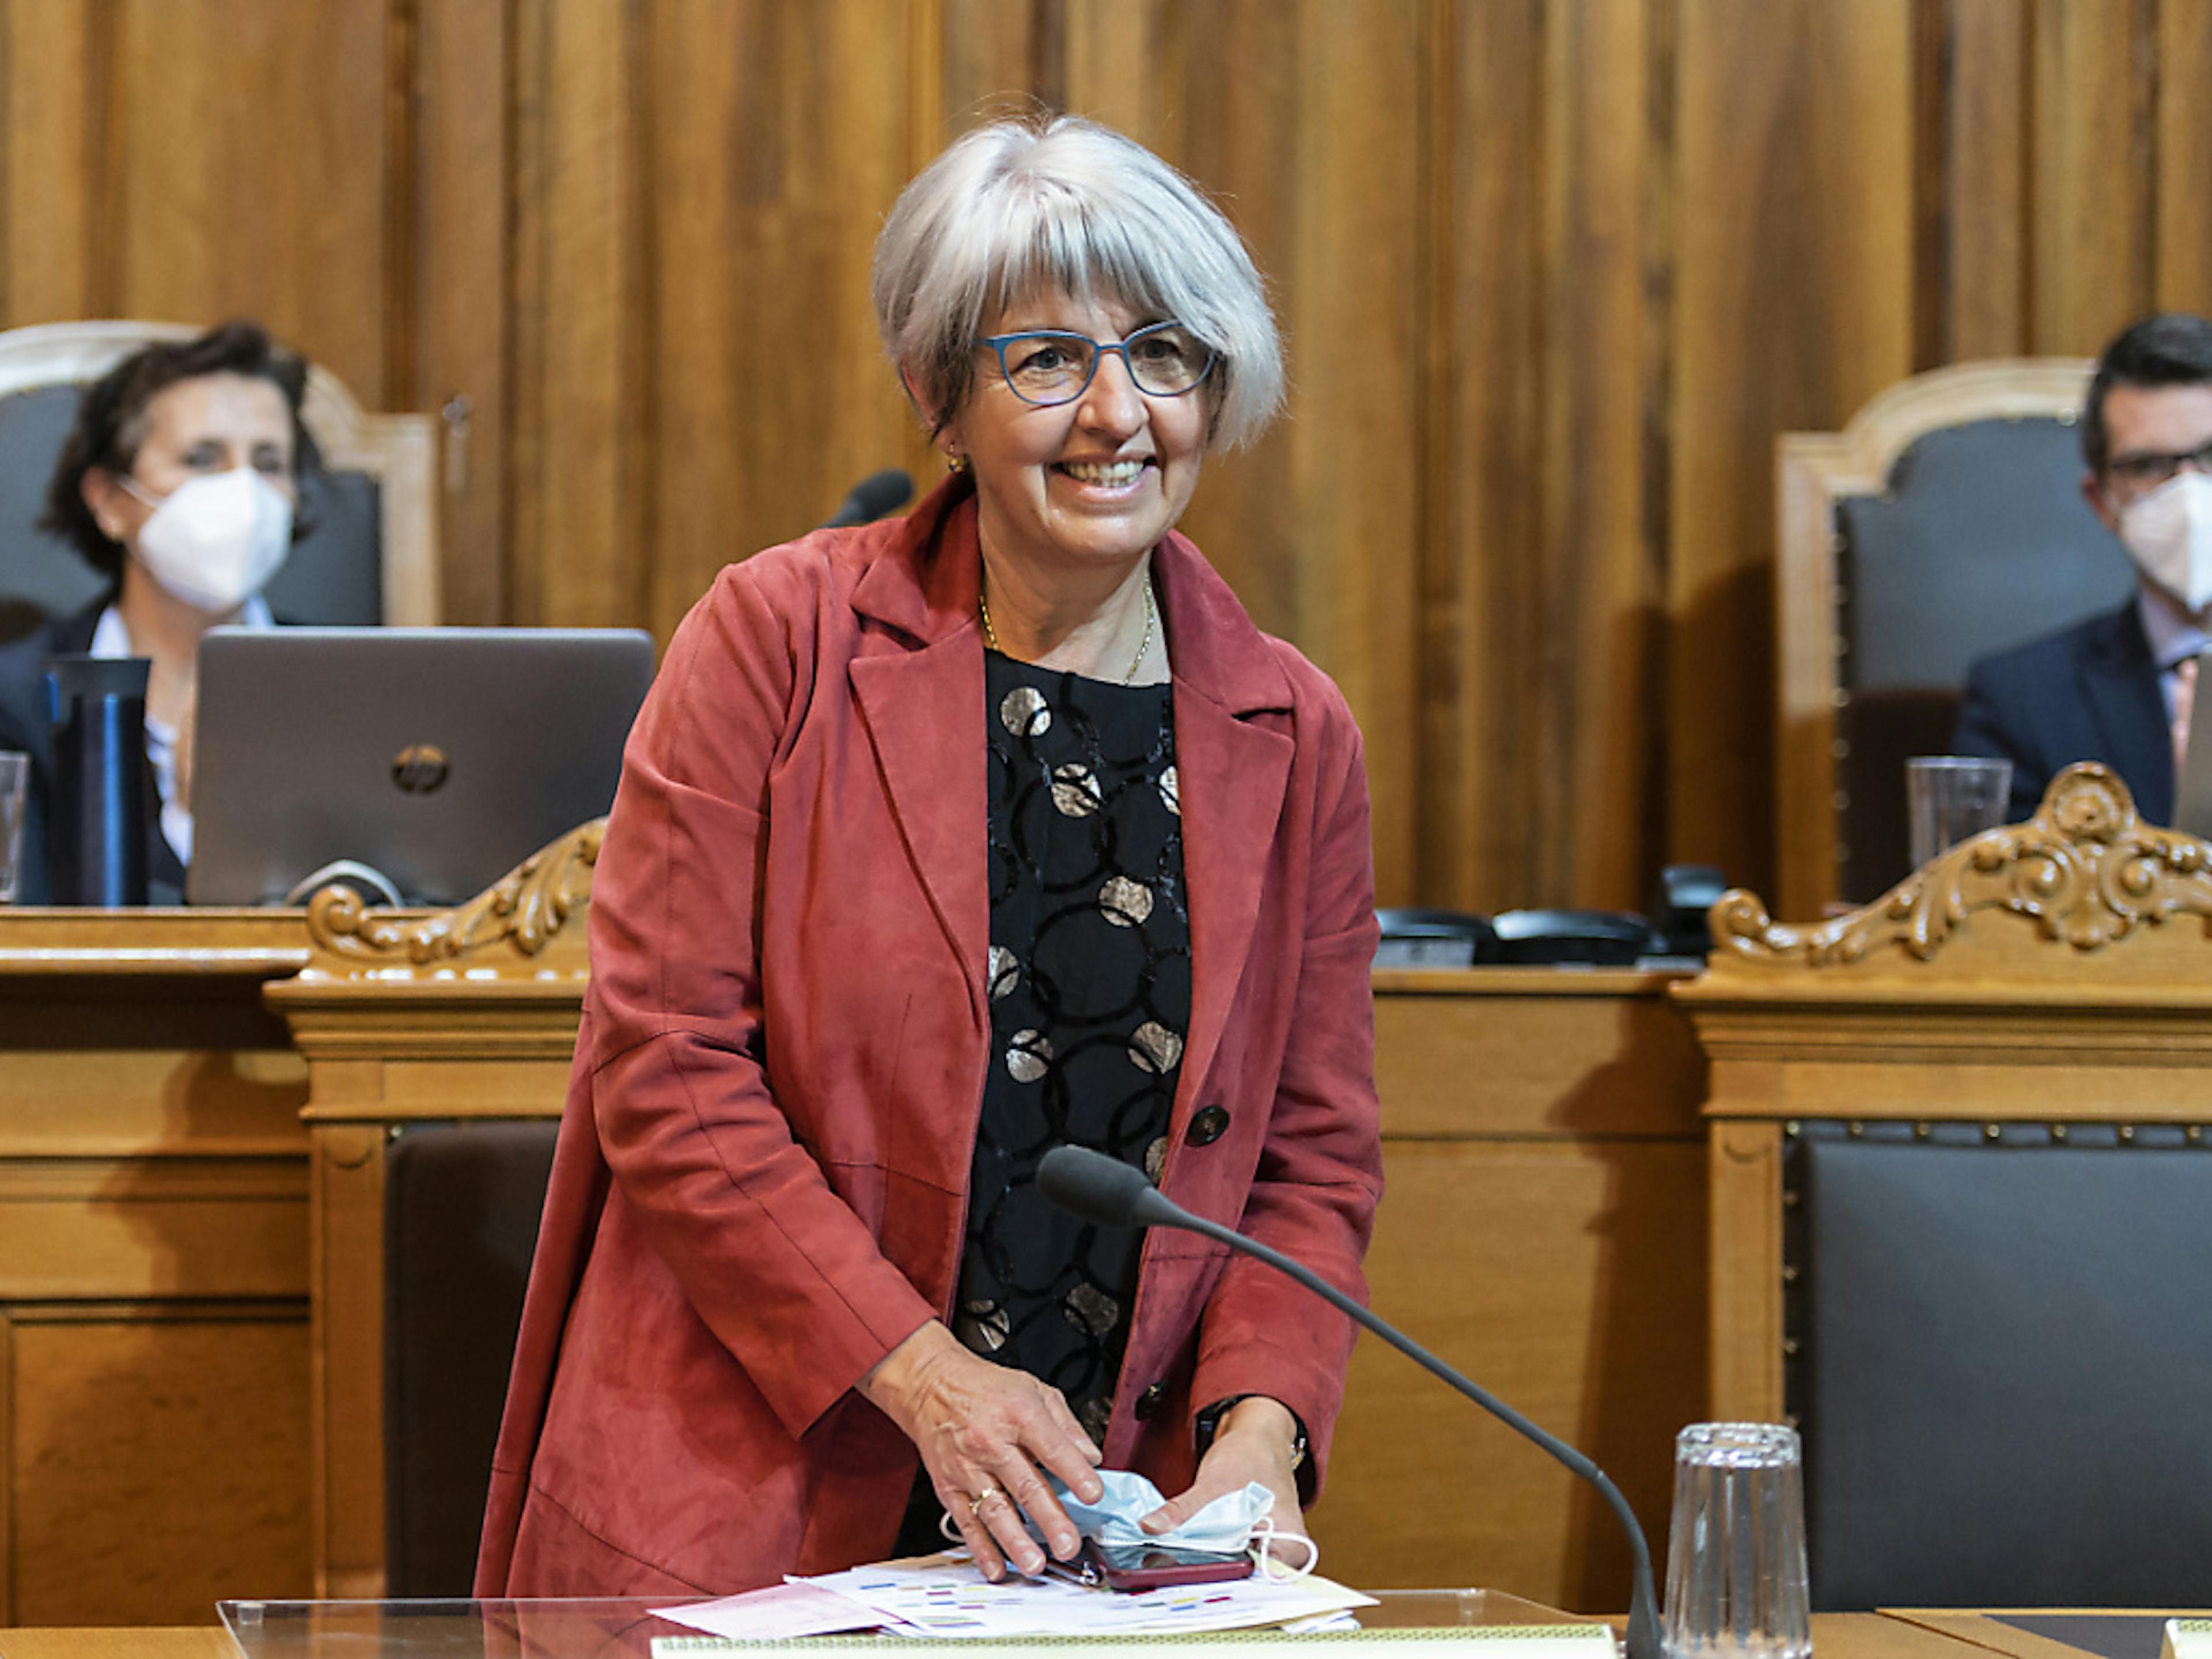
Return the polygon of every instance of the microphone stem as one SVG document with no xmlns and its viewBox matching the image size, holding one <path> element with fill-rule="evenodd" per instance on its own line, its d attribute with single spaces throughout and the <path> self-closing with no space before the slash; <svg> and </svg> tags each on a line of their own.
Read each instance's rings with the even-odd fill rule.
<svg viewBox="0 0 2212 1659">
<path fill-rule="evenodd" d="M 1304 1265 L 1230 1228 L 1176 1208 L 1173 1218 L 1141 1214 L 1139 1224 L 1169 1224 L 1186 1229 L 1255 1256 L 1316 1293 L 1364 1328 L 1480 1404 L 1508 1425 L 1595 1486 L 1620 1522 L 1632 1554 L 1632 1591 L 1626 1644 L 1627 1659 L 1662 1659 L 1662 1644 L 1650 1551 L 1640 1524 L 1619 1488 L 1591 1460 L 1546 1431 L 1377 1316 Z"/>
</svg>

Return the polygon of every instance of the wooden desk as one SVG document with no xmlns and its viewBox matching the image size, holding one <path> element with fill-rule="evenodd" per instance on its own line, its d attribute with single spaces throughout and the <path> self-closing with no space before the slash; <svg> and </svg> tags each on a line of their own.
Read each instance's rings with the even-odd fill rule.
<svg viewBox="0 0 2212 1659">
<path fill-rule="evenodd" d="M 18 1452 L 0 1508 L 0 1559 L 15 1568 L 0 1616 L 15 1623 L 200 1620 L 218 1594 L 376 1596 L 383 1588 L 382 1158 L 392 1130 L 413 1121 L 554 1115 L 561 1109 L 586 969 L 580 915 L 597 842 L 581 831 L 460 911 L 368 922 L 352 913 L 0 913 L 0 1046 L 11 1110 L 0 1126 L 0 1181 L 30 1234 L 60 1224 L 20 1206 L 35 1189 L 71 1212 L 66 1226 L 138 1240 L 128 1271 L 75 1285 L 66 1327 L 10 1249 L 0 1315 L 15 1322 L 5 1406 Z M 1658 975 L 1607 972 L 1391 970 L 1376 979 L 1387 1191 L 1370 1262 L 1375 1304 L 1456 1364 L 1603 1461 L 1654 1528 L 1664 1528 L 1672 1431 L 1703 1413 L 1704 1206 L 1698 1119 L 1705 1067 Z M 1358 1352 L 1331 1490 L 1315 1519 L 1334 1574 L 1382 1587 L 1476 1577 L 1556 1605 L 1606 1606 L 1620 1599 L 1628 1569 L 1608 1515 L 1537 1452 L 1376 1343 Z M 36 1413 L 91 1381 L 93 1339 L 120 1318 L 133 1347 L 92 1412 L 48 1431 Z M 216 1462 L 252 1472 L 253 1488 L 204 1501 Z M 118 1493 L 65 1519 L 59 1511 L 101 1478 Z M 206 1378 L 178 1405 L 155 1408 L 177 1376 Z M 149 1555 L 136 1515 L 158 1516 L 164 1545 Z M 75 1242 L 48 1258 L 88 1263 L 94 1254 Z"/>
<path fill-rule="evenodd" d="M 1375 979 L 1386 1189 L 1368 1262 L 1372 1304 L 1456 1367 L 1595 1458 L 1619 1483 L 1655 1538 L 1662 1537 L 1670 1504 L 1672 1435 L 1705 1413 L 1703 1061 L 1661 975 L 1613 969 L 1380 970 Z M 1312 1516 L 1329 1574 L 1367 1586 L 1412 1586 L 1470 1577 L 1559 1607 L 1605 1607 L 1625 1597 L 1629 1559 L 1611 1515 L 1592 1492 L 1518 1437 L 1380 1343 L 1364 1340 L 1355 1352 L 1328 1490 Z"/>
<path fill-rule="evenodd" d="M 270 1595 L 302 1595 L 312 1586 L 306 1517 L 308 1348 L 306 1067 L 260 996 L 264 982 L 298 971 L 309 955 L 301 913 L 0 911 L 0 1620 L 11 1623 L 204 1620 L 215 1596 L 251 1586 Z"/>
<path fill-rule="evenodd" d="M 2082 1659 L 2082 1650 L 2012 1632 L 1980 1615 L 1893 1612 L 1814 1615 L 1812 1626 L 1814 1650 L 1820 1659 L 1985 1659 L 1991 1651 L 2022 1659 Z M 6 1659 L 234 1659 L 235 1648 L 219 1627 L 131 1629 L 48 1629 L 10 1631 L 5 1639 Z"/>
</svg>

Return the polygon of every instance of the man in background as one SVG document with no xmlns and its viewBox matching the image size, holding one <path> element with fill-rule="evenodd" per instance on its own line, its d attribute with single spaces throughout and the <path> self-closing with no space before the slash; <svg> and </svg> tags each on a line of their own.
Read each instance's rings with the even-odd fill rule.
<svg viewBox="0 0 2212 1659">
<path fill-rule="evenodd" d="M 2197 653 L 2212 647 L 2212 320 L 2172 313 L 2136 322 L 2106 347 L 2090 385 L 2081 424 L 2086 468 L 2081 486 L 2087 502 L 2126 550 L 2138 575 L 2137 590 L 2125 605 L 1972 665 L 1953 746 L 1956 753 L 2006 758 L 2013 762 L 2011 818 L 2032 816 L 2054 775 L 2074 761 L 2103 761 L 2121 774 L 2144 817 L 2160 825 L 2171 823 L 2194 696 Z"/>
</svg>

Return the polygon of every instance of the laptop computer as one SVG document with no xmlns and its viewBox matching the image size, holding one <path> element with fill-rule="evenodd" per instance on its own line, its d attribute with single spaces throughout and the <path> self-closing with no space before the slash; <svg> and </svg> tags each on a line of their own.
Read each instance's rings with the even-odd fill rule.
<svg viewBox="0 0 2212 1659">
<path fill-rule="evenodd" d="M 455 904 L 481 891 L 542 847 L 611 807 L 625 738 L 655 671 L 654 646 L 643 631 L 605 629 L 302 628 L 211 629 L 200 644 L 192 791 L 194 831 L 186 892 L 192 904 L 250 905 L 283 902 L 303 879 L 337 860 L 355 860 L 381 874 L 408 903 Z"/>
</svg>

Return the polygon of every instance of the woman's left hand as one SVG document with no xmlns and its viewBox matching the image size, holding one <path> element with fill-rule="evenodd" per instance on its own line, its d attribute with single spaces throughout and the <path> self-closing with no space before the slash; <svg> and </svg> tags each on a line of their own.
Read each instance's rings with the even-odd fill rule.
<svg viewBox="0 0 2212 1659">
<path fill-rule="evenodd" d="M 1306 1537 L 1293 1462 L 1297 1431 L 1297 1419 L 1286 1407 L 1270 1398 L 1254 1395 L 1240 1401 L 1221 1417 L 1212 1443 L 1199 1464 L 1192 1486 L 1140 1521 L 1146 1531 L 1159 1534 L 1180 1524 L 1211 1502 L 1257 1480 L 1275 1495 L 1272 1516 L 1278 1535 Z"/>
</svg>

